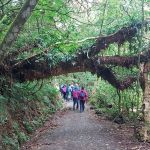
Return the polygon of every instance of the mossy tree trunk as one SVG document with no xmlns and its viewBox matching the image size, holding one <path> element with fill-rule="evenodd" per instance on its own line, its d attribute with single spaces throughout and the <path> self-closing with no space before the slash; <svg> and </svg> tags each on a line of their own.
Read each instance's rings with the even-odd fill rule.
<svg viewBox="0 0 150 150">
<path fill-rule="evenodd" d="M 149 77 L 150 63 L 146 63 L 148 64 L 145 64 L 143 72 L 144 82 L 145 83 L 143 95 L 143 120 L 144 118 L 142 126 L 139 133 L 139 139 L 142 141 L 146 141 L 150 142 L 150 81 Z"/>
</svg>

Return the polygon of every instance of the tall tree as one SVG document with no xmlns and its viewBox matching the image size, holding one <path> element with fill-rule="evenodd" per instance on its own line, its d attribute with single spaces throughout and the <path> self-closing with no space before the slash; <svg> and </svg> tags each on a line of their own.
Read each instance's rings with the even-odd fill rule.
<svg viewBox="0 0 150 150">
<path fill-rule="evenodd" d="M 9 52 L 8 50 L 9 48 L 13 43 L 15 41 L 24 25 L 31 14 L 38 1 L 39 0 L 26 0 L 25 4 L 23 6 L 15 19 L 7 33 L 2 42 L 0 45 L 0 60 L 1 60 L 0 62 L 2 62 L 5 55 L 6 56 Z"/>
</svg>

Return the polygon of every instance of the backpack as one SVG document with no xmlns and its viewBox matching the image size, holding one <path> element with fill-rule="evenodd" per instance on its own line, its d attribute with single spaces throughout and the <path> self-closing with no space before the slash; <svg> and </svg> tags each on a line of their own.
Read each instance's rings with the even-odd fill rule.
<svg viewBox="0 0 150 150">
<path fill-rule="evenodd" d="M 85 100 L 84 99 L 86 95 L 84 91 L 81 91 L 79 96 L 81 100 Z"/>
<path fill-rule="evenodd" d="M 72 94 L 73 98 L 78 98 L 78 91 L 77 90 L 73 90 Z"/>
<path fill-rule="evenodd" d="M 62 89 L 63 93 L 67 93 L 66 92 L 67 89 L 65 85 Z"/>
<path fill-rule="evenodd" d="M 66 87 L 66 92 L 69 93 L 69 86 Z"/>
</svg>

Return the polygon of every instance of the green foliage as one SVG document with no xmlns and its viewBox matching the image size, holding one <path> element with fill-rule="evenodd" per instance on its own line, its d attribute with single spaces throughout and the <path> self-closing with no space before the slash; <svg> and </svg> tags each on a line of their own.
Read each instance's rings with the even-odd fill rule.
<svg viewBox="0 0 150 150">
<path fill-rule="evenodd" d="M 28 133 L 32 133 L 33 132 L 33 128 L 30 122 L 26 121 L 23 121 L 23 124 L 25 128 Z"/>
<path fill-rule="evenodd" d="M 14 122 L 13 125 L 14 132 L 17 137 L 19 144 L 21 144 L 29 139 L 29 138 L 25 133 L 20 131 L 20 128 L 18 123 L 16 122 Z"/>
<path fill-rule="evenodd" d="M 0 95 L 0 115 L 1 113 L 0 118 L 0 124 L 3 125 L 8 121 L 8 113 L 6 107 L 6 105 L 5 105 L 7 102 L 8 101 L 4 96 Z"/>
<path fill-rule="evenodd" d="M 137 21 L 141 20 L 142 16 L 141 1 L 137 0 L 133 1 L 127 0 L 128 1 L 116 0 L 111 0 L 107 1 L 91 2 L 89 1 L 87 7 L 83 7 L 81 2 L 81 4 L 76 1 L 69 1 L 58 0 L 56 1 L 40 0 L 34 11 L 31 16 L 28 20 L 23 30 L 16 41 L 12 50 L 15 50 L 21 47 L 25 44 L 36 42 L 39 47 L 35 48 L 31 51 L 22 53 L 20 57 L 23 59 L 32 55 L 43 51 L 43 49 L 48 48 L 49 50 L 53 49 L 58 48 L 56 51 L 59 53 L 59 49 L 64 53 L 61 54 L 73 54 L 80 46 L 85 47 L 90 46 L 94 40 L 83 40 L 88 37 L 94 37 L 99 35 L 99 33 L 103 35 L 114 33 L 115 31 L 119 29 L 123 26 L 128 25 L 132 23 L 136 23 Z M 18 11 L 19 11 L 18 7 L 21 7 L 22 3 L 18 0 L 15 4 L 9 3 L 9 5 L 6 5 L 5 12 L 0 22 L 0 30 L 4 27 L 8 28 L 4 29 L 4 33 L 2 32 L 3 35 L 0 35 L 0 40 L 8 29 L 9 25 L 12 21 L 13 17 L 11 18 L 10 16 L 15 16 Z M 11 12 L 11 9 L 16 9 L 16 12 Z M 82 1 L 84 3 L 88 2 Z M 82 42 L 77 42 L 82 40 Z"/>
<path fill-rule="evenodd" d="M 3 147 L 12 147 L 12 149 L 17 150 L 19 146 L 17 145 L 21 145 L 21 144 L 29 139 L 28 134 L 30 134 L 34 131 L 39 127 L 43 125 L 44 123 L 49 117 L 52 114 L 58 109 L 62 107 L 62 103 L 59 99 L 58 95 L 58 91 L 53 85 L 50 80 L 38 81 L 22 83 L 15 83 L 10 86 L 9 85 L 6 81 L 7 80 L 3 80 L 3 85 L 5 82 L 5 89 L 4 93 L 0 97 L 2 115 L 1 116 L 1 123 L 2 125 L 7 127 L 8 124 L 12 124 L 12 128 L 11 135 L 13 136 L 9 136 L 9 131 L 3 131 Z M 13 123 L 10 122 L 10 117 L 13 117 Z"/>
<path fill-rule="evenodd" d="M 97 109 L 98 110 L 102 111 L 105 115 L 112 119 L 113 119 L 121 113 L 123 116 L 133 121 L 135 120 L 135 116 L 138 116 L 140 112 L 139 110 L 140 110 L 142 103 L 142 91 L 140 90 L 138 90 L 138 85 L 135 84 L 133 87 L 134 88 L 130 88 L 120 93 L 121 102 L 119 104 L 119 96 L 115 88 L 110 85 L 109 85 L 102 80 L 99 80 L 95 95 L 91 97 L 90 101 L 91 105 L 95 106 Z M 119 108 L 121 107 L 121 112 L 120 112 Z"/>
<path fill-rule="evenodd" d="M 17 138 L 15 136 L 11 137 L 7 136 L 8 135 L 3 135 L 2 140 L 3 147 L 6 149 L 17 150 L 21 149 L 19 148 L 19 144 Z"/>
<path fill-rule="evenodd" d="M 43 120 L 42 122 L 43 117 L 44 116 L 40 117 L 39 117 L 33 120 L 32 122 L 32 126 L 34 126 L 34 128 L 38 128 L 43 125 Z M 32 131 L 33 133 L 33 127 L 31 127 L 31 123 L 28 127 L 28 132 L 30 127 L 30 129 L 32 129 L 31 133 Z"/>
<path fill-rule="evenodd" d="M 18 1 L 18 3 L 14 4 L 16 1 L 11 1 L 3 0 L 1 4 L 0 5 L 1 10 L 0 15 L 0 41 L 2 41 L 2 40 L 9 29 L 9 28 L 11 25 L 13 21 L 20 9 L 20 8 L 22 5 L 21 1 Z M 4 6 L 2 5 L 5 4 Z"/>
<path fill-rule="evenodd" d="M 18 135 L 18 142 L 21 144 L 29 139 L 29 137 L 23 132 L 19 132 Z"/>
</svg>

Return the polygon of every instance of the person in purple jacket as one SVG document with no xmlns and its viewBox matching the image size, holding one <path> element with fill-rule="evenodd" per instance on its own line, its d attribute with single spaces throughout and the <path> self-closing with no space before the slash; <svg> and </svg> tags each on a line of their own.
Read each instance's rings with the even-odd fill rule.
<svg viewBox="0 0 150 150">
<path fill-rule="evenodd" d="M 88 98 L 88 94 L 86 90 L 85 90 L 83 86 L 79 92 L 79 96 L 78 96 L 80 103 L 80 112 L 83 112 L 85 108 L 85 102 L 87 102 Z"/>
<path fill-rule="evenodd" d="M 65 84 L 62 89 L 63 96 L 64 100 L 67 100 L 66 94 L 67 90 L 67 86 Z"/>
</svg>

